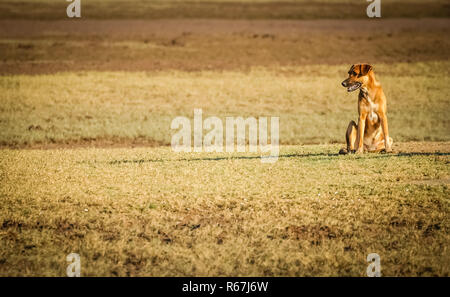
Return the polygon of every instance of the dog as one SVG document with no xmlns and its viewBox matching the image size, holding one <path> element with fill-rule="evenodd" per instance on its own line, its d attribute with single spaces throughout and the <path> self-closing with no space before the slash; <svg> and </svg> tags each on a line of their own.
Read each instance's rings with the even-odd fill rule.
<svg viewBox="0 0 450 297">
<path fill-rule="evenodd" d="M 376 78 L 372 66 L 368 64 L 354 64 L 348 72 L 349 77 L 342 82 L 342 86 L 346 88 L 348 92 L 353 92 L 359 89 L 358 104 L 358 111 L 359 115 L 358 124 L 350 120 L 346 133 L 346 141 L 347 147 L 340 150 L 340 154 L 371 152 L 392 152 L 393 139 L 389 137 L 388 122 L 386 112 L 386 97 L 380 83 Z"/>
</svg>

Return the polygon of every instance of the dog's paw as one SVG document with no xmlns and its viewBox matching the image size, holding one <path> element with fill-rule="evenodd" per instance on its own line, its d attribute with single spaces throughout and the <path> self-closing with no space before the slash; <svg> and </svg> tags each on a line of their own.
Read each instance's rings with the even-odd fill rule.
<svg viewBox="0 0 450 297">
<path fill-rule="evenodd" d="M 339 154 L 344 155 L 348 154 L 349 152 L 346 148 L 342 148 L 341 150 L 340 148 Z"/>
<path fill-rule="evenodd" d="M 382 154 L 391 153 L 393 152 L 391 148 L 387 148 L 389 149 L 383 149 L 380 151 Z"/>
</svg>

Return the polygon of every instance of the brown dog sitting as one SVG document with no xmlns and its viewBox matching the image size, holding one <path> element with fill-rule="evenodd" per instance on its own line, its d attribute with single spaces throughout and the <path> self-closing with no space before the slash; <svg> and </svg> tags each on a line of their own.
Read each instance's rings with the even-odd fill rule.
<svg viewBox="0 0 450 297">
<path fill-rule="evenodd" d="M 350 152 L 362 153 L 363 151 L 374 152 L 381 152 L 379 151 L 391 152 L 393 140 L 389 137 L 387 116 L 386 115 L 386 97 L 379 82 L 376 80 L 372 66 L 367 64 L 356 64 L 351 67 L 348 73 L 349 77 L 342 82 L 342 86 L 346 87 L 348 92 L 352 92 L 360 88 L 358 99 L 358 107 L 359 119 L 357 124 L 353 121 L 350 122 L 346 133 L 346 139 L 347 147 L 340 150 L 339 154 L 346 154 Z"/>
</svg>

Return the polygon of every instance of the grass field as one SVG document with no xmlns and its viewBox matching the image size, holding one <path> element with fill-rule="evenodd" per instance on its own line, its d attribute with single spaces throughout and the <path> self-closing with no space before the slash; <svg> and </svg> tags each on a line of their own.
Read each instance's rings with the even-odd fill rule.
<svg viewBox="0 0 450 297">
<path fill-rule="evenodd" d="M 335 275 L 364 276 L 368 264 L 365 259 L 368 253 L 376 252 L 381 256 L 382 274 L 386 276 L 401 275 L 417 276 L 450 275 L 448 222 L 450 173 L 448 168 L 450 148 L 449 143 L 398 143 L 396 153 L 387 155 L 337 156 L 338 145 L 306 146 L 285 146 L 281 148 L 279 162 L 264 165 L 256 154 L 232 154 L 188 153 L 176 155 L 168 148 L 46 150 L 3 150 L 0 157 L 1 179 L 1 219 L 0 275 L 41 275 L 60 276 L 65 274 L 65 256 L 72 252 L 80 253 L 83 276 L 117 275 L 124 276 L 326 276 Z"/>
<path fill-rule="evenodd" d="M 0 77 L 0 91 L 2 95 L 0 131 L 0 143 L 4 146 L 22 147 L 27 146 L 86 144 L 94 142 L 122 142 L 134 144 L 169 145 L 175 131 L 170 129 L 170 123 L 176 116 L 184 116 L 193 119 L 193 108 L 203 108 L 204 117 L 215 116 L 223 119 L 227 116 L 280 116 L 280 138 L 282 144 L 328 143 L 343 143 L 348 122 L 357 118 L 357 96 L 346 92 L 340 85 L 348 69 L 347 65 L 323 66 L 318 65 L 276 70 L 256 69 L 247 73 L 226 71 L 184 72 L 97 72 L 65 73 L 34 76 L 24 75 Z M 388 98 L 388 103 L 391 134 L 395 141 L 450 141 L 450 122 L 447 112 L 450 108 L 450 80 L 448 75 L 450 62 L 429 62 L 391 65 L 379 64 L 376 69 Z M 404 76 L 406 68 L 409 76 Z"/>
<path fill-rule="evenodd" d="M 368 253 L 379 253 L 383 276 L 450 276 L 449 198 L 450 110 L 450 25 L 448 1 L 382 1 L 382 19 L 366 19 L 366 1 L 338 0 L 237 1 L 231 0 L 110 1 L 82 1 L 82 19 L 68 20 L 64 11 L 69 2 L 44 0 L 9 0 L 0 2 L 0 276 L 66 276 L 68 253 L 80 253 L 82 276 L 366 276 Z M 265 165 L 255 153 L 174 153 L 169 145 L 174 132 L 169 123 L 179 115 L 192 119 L 195 107 L 203 109 L 203 119 L 210 116 L 279 117 L 281 151 L 277 162 Z M 349 121 L 357 119 L 357 93 L 349 93 L 340 85 L 352 63 L 370 62 L 387 95 L 390 136 L 394 138 L 393 153 L 338 156 Z"/>
</svg>

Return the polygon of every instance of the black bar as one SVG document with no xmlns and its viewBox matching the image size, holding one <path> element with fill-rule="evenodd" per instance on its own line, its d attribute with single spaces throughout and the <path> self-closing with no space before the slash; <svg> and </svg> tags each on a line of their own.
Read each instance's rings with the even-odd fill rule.
<svg viewBox="0 0 450 297">
<path fill-rule="evenodd" d="M 318 294 L 329 293 L 331 297 L 339 294 L 364 296 L 376 293 L 380 296 L 391 295 L 398 292 L 402 296 L 409 292 L 417 293 L 424 289 L 431 297 L 433 291 L 445 292 L 448 283 L 446 278 L 353 278 L 341 277 L 337 278 L 261 277 L 178 277 L 166 278 L 160 277 L 138 278 L 98 278 L 82 277 L 80 278 L 0 278 L 0 284 L 5 293 L 11 289 L 15 294 L 30 290 L 33 295 L 41 291 L 48 293 L 54 291 L 60 294 L 65 292 L 81 296 L 96 294 L 103 297 L 107 293 L 119 294 L 129 296 L 137 295 L 142 296 L 313 296 Z M 213 294 L 210 287 L 205 284 L 212 284 L 216 286 Z"/>
</svg>

